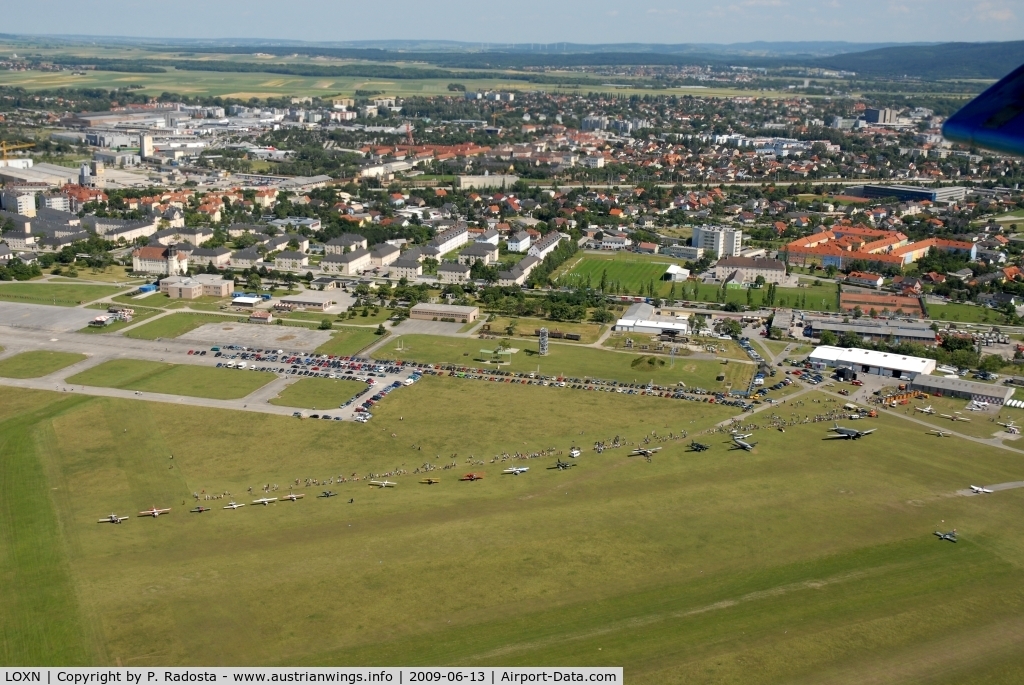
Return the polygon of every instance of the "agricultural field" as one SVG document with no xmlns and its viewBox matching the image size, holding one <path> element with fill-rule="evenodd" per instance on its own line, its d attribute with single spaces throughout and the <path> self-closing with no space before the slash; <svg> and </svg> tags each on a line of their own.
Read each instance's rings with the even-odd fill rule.
<svg viewBox="0 0 1024 685">
<path fill-rule="evenodd" d="M 656 356 L 640 351 L 626 353 L 579 346 L 573 343 L 550 342 L 549 355 L 542 357 L 536 354 L 537 343 L 514 340 L 512 347 L 519 350 L 511 355 L 511 364 L 499 367 L 514 372 L 535 372 L 546 375 L 611 379 L 627 383 L 649 383 L 673 385 L 681 381 L 690 387 L 700 387 L 710 390 L 719 390 L 729 386 L 745 390 L 756 368 L 751 364 L 730 364 L 726 367 L 713 360 L 671 359 L 665 356 Z M 459 364 L 478 368 L 484 365 L 481 349 L 493 349 L 495 341 L 460 338 L 446 338 L 423 335 L 404 335 L 376 349 L 375 358 Z M 723 383 L 715 380 L 722 370 L 727 374 Z"/>
<path fill-rule="evenodd" d="M 337 407 L 355 396 L 358 392 L 366 387 L 365 383 L 352 380 L 321 378 L 302 378 L 284 388 L 278 396 L 270 400 L 271 404 L 290 407 L 309 409 L 329 409 Z"/>
<path fill-rule="evenodd" d="M 119 359 L 105 362 L 67 379 L 67 382 L 84 385 L 217 399 L 236 399 L 244 397 L 276 378 L 275 374 L 265 372 L 234 370 L 223 368 L 183 364 L 179 365 L 157 362 L 127 359 Z"/>
<path fill-rule="evenodd" d="M 45 304 L 72 307 L 112 295 L 126 289 L 122 287 L 73 283 L 50 283 L 11 282 L 0 284 L 0 300 L 33 304 Z"/>
<path fill-rule="evenodd" d="M 426 377 L 414 386 L 398 390 L 377 408 L 372 425 L 263 417 L 258 431 L 229 411 L 19 390 L 0 394 L 0 483 L 18 483 L 0 498 L 1 657 L 5 663 L 128 664 L 337 664 L 622 665 L 631 682 L 651 683 L 1015 682 L 1023 666 L 1024 540 L 1016 523 L 1024 512 L 1024 489 L 971 498 L 952 494 L 973 482 L 996 483 L 1019 479 L 1018 454 L 948 438 L 944 451 L 920 439 L 920 426 L 890 414 L 871 421 L 878 432 L 856 444 L 824 439 L 822 423 L 756 431 L 754 452 L 729 450 L 723 434 L 700 436 L 709 452 L 687 452 L 688 439 L 666 440 L 649 463 L 622 450 L 587 450 L 592 440 L 700 432 L 730 415 L 726 407 L 582 392 L 571 405 L 548 389 Z M 357 481 L 332 485 L 342 497 L 300 500 L 225 512 L 216 501 L 202 517 L 185 513 L 191 492 L 229 493 L 243 501 L 248 486 L 370 473 L 451 461 L 457 451 L 460 469 L 434 471 L 441 484 L 421 487 L 415 475 L 393 477 L 399 486 L 382 492 Z M 547 470 L 554 457 L 529 460 L 529 474 L 503 477 L 490 455 L 505 451 L 566 450 L 575 442 L 585 449 L 570 472 Z M 117 527 L 95 523 L 111 511 L 132 514 L 154 504 L 173 508 L 159 520 L 134 518 Z M 956 528 L 958 544 L 939 542 L 931 532 Z M 460 483 L 456 477 L 469 469 L 486 474 L 478 483 Z M 281 608 L 267 625 L 268 603 Z M 484 466 L 461 465 L 472 454 Z M 267 565 L 267 558 L 301 561 Z"/>
<path fill-rule="evenodd" d="M 77 363 L 86 359 L 86 355 L 73 353 L 37 350 L 20 353 L 0 360 L 0 377 L 13 378 L 35 378 L 45 376 L 58 370 Z"/>
<path fill-rule="evenodd" d="M 219 323 L 234 320 L 230 317 L 210 314 L 203 314 L 182 312 L 170 314 L 143 324 L 124 333 L 124 337 L 152 340 L 160 338 L 175 338 L 209 323 Z"/>
<path fill-rule="evenodd" d="M 346 326 L 335 327 L 330 340 L 316 349 L 317 353 L 340 356 L 351 356 L 381 338 L 374 333 L 375 329 Z"/>
</svg>

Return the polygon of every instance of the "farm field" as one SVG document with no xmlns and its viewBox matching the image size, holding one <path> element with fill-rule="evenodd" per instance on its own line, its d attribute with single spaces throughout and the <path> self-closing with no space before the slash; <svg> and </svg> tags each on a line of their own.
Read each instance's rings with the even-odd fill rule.
<svg viewBox="0 0 1024 685">
<path fill-rule="evenodd" d="M 731 364 L 724 366 L 715 361 L 676 359 L 674 364 L 666 357 L 654 357 L 641 352 L 624 353 L 577 346 L 572 343 L 551 343 L 548 357 L 536 356 L 536 342 L 531 342 L 529 348 L 520 347 L 526 342 L 515 340 L 512 346 L 521 350 L 513 354 L 511 364 L 499 367 L 514 372 L 538 372 L 544 375 L 579 377 L 587 376 L 629 383 L 647 383 L 652 381 L 657 384 L 673 385 L 682 380 L 690 387 L 700 387 L 710 390 L 724 389 L 726 385 L 745 390 L 756 368 L 751 364 Z M 480 348 L 493 349 L 495 341 L 459 338 L 448 338 L 420 335 L 403 335 L 401 339 L 402 350 L 395 349 L 399 339 L 385 344 L 373 353 L 375 358 L 457 364 L 478 367 L 484 366 L 480 359 Z M 720 371 L 726 372 L 726 379 L 723 383 L 714 380 Z"/>
<path fill-rule="evenodd" d="M 755 432 L 754 452 L 729 451 L 722 434 L 701 437 L 711 451 L 687 452 L 688 440 L 668 440 L 650 462 L 629 458 L 627 450 L 586 451 L 570 472 L 546 470 L 554 458 L 532 459 L 524 477 L 500 476 L 501 463 L 437 471 L 439 486 L 418 486 L 418 475 L 397 476 L 398 487 L 383 492 L 359 483 L 334 484 L 339 498 L 306 499 L 246 509 L 190 515 L 178 503 L 194 492 L 228 492 L 241 500 L 248 486 L 415 467 L 437 454 L 484 459 L 502 451 L 530 451 L 612 438 L 699 431 L 730 415 L 719 406 L 584 392 L 570 405 L 546 388 L 506 386 L 427 377 L 388 396 L 369 425 L 263 417 L 259 432 L 227 411 L 19 390 L 0 395 L 0 483 L 14 483 L 0 500 L 2 520 L 0 651 L 6 663 L 259 664 L 537 664 L 621 665 L 632 682 L 653 683 L 1015 682 L 1023 665 L 1024 539 L 1015 523 L 1024 511 L 1024 490 L 1010 490 L 983 497 L 949 496 L 971 482 L 998 483 L 1020 478 L 1018 455 L 991 447 L 950 440 L 942 452 L 919 438 L 920 426 L 886 414 L 871 423 L 879 432 L 857 443 L 823 440 L 821 423 Z M 117 528 L 95 523 L 111 510 L 130 515 L 151 505 L 174 507 L 166 518 L 133 518 Z M 961 539 L 956 545 L 937 541 L 931 531 L 956 527 Z M 267 627 L 267 597 L 287 608 Z M 456 482 L 469 469 L 486 474 L 478 483 Z M 266 558 L 291 558 L 302 563 L 266 564 Z M 204 631 L 195 630 L 196 606 L 201 608 Z"/>
<path fill-rule="evenodd" d="M 124 337 L 152 340 L 160 338 L 174 338 L 207 324 L 231 321 L 231 317 L 210 314 L 210 315 L 186 312 L 170 314 L 146 323 L 138 327 L 125 332 Z"/>
<path fill-rule="evenodd" d="M 0 284 L 0 299 L 16 302 L 36 304 L 45 304 L 70 307 L 112 295 L 126 289 L 122 287 L 75 283 L 39 283 L 11 282 Z"/>
<path fill-rule="evenodd" d="M 330 409 L 338 407 L 346 401 L 354 397 L 358 392 L 366 387 L 365 383 L 352 380 L 321 378 L 302 378 L 284 388 L 278 396 L 270 400 L 271 404 L 302 409 Z"/>
<path fill-rule="evenodd" d="M 4 359 L 0 360 L 0 377 L 13 378 L 35 378 L 43 376 L 86 359 L 86 355 L 73 353 L 37 350 L 20 353 Z"/>
<path fill-rule="evenodd" d="M 150 392 L 220 399 L 237 399 L 245 396 L 273 380 L 276 376 L 267 372 L 247 371 L 184 364 L 180 365 L 129 359 L 121 359 L 105 362 L 67 379 L 68 383 Z"/>
</svg>

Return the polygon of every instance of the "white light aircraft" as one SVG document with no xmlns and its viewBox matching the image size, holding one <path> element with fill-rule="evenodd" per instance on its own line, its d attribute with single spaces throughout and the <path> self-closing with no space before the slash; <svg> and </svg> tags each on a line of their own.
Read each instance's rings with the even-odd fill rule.
<svg viewBox="0 0 1024 685">
<path fill-rule="evenodd" d="M 732 440 L 734 444 L 733 449 L 742 449 L 746 451 L 752 451 L 754 447 L 756 447 L 757 443 L 749 443 L 744 440 L 739 438 L 735 436 L 732 436 Z"/>
<path fill-rule="evenodd" d="M 993 492 L 993 490 L 980 486 L 972 485 L 970 487 L 973 492 L 979 494 L 984 494 L 989 493 L 989 494 Z"/>
<path fill-rule="evenodd" d="M 283 500 L 296 501 L 304 497 L 304 493 L 300 493 L 298 494 L 294 493 L 290 493 L 282 498 Z"/>
<path fill-rule="evenodd" d="M 936 429 L 927 432 L 940 438 L 945 437 L 949 437 L 952 435 L 951 433 Z"/>
<path fill-rule="evenodd" d="M 923 408 L 919 407 L 914 408 L 916 411 L 931 415 L 936 413 L 935 409 L 931 405 L 927 405 L 929 406 Z"/>
<path fill-rule="evenodd" d="M 245 505 L 244 503 L 237 503 L 233 501 L 232 500 L 229 504 L 223 507 L 225 509 L 231 509 L 233 510 L 242 507 L 246 506 Z"/>
<path fill-rule="evenodd" d="M 253 501 L 252 504 L 260 504 L 265 506 L 272 502 L 277 500 L 279 498 L 268 498 L 264 497 Z"/>
<path fill-rule="evenodd" d="M 169 513 L 171 509 L 170 508 L 164 509 L 160 509 L 153 507 L 149 510 L 139 512 L 139 516 L 151 516 L 155 518 L 163 514 Z"/>
<path fill-rule="evenodd" d="M 529 467 L 511 467 L 502 471 L 503 474 L 518 475 L 529 471 Z"/>
<path fill-rule="evenodd" d="M 99 523 L 106 523 L 121 524 L 123 521 L 128 520 L 129 517 L 118 517 L 115 513 L 111 513 L 108 517 L 98 520 Z"/>
<path fill-rule="evenodd" d="M 397 483 L 386 480 L 383 481 L 371 480 L 368 485 L 375 486 L 381 488 L 393 487 L 397 485 L 395 484 Z"/>
</svg>

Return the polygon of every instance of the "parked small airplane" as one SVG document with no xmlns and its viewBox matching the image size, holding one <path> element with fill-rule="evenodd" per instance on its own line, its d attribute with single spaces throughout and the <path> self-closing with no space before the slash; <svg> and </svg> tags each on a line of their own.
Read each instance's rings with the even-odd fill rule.
<svg viewBox="0 0 1024 685">
<path fill-rule="evenodd" d="M 752 451 L 757 444 L 758 443 L 749 443 L 734 436 L 732 438 L 733 444 L 734 442 L 732 449 L 742 449 L 746 451 Z"/>
<path fill-rule="evenodd" d="M 559 470 L 566 470 L 570 468 L 574 467 L 578 464 L 569 462 L 564 462 L 557 458 L 555 465 L 547 468 L 550 470 L 556 469 Z"/>
<path fill-rule="evenodd" d="M 283 500 L 296 501 L 304 497 L 304 493 L 290 493 L 280 498 Z"/>
<path fill-rule="evenodd" d="M 1008 429 L 1016 427 L 1016 423 L 1015 420 L 1010 420 L 1007 422 L 998 422 L 997 420 L 998 425 L 1000 425 Z"/>
<path fill-rule="evenodd" d="M 955 412 L 953 415 L 945 414 L 939 414 L 940 417 L 954 421 L 958 421 L 969 422 L 970 419 L 959 415 L 959 412 Z"/>
<path fill-rule="evenodd" d="M 189 511 L 192 513 L 203 513 L 209 511 L 210 511 L 210 509 L 206 507 L 201 506 L 197 506 Z"/>
<path fill-rule="evenodd" d="M 426 478 L 419 481 L 422 485 L 423 484 L 431 485 L 440 483 L 440 478 Z"/>
<path fill-rule="evenodd" d="M 394 487 L 397 483 L 385 480 L 383 481 L 371 480 L 368 485 L 375 486 L 381 488 Z"/>
<path fill-rule="evenodd" d="M 690 451 L 701 452 L 709 450 L 710 446 L 706 444 L 700 443 L 695 441 L 691 441 L 689 448 Z"/>
<path fill-rule="evenodd" d="M 171 510 L 170 508 L 164 509 L 158 509 L 155 507 L 153 507 L 149 510 L 139 512 L 139 516 L 151 516 L 155 518 L 162 514 L 166 514 Z"/>
<path fill-rule="evenodd" d="M 575 459 L 581 455 L 581 451 L 578 447 L 574 446 L 569 450 L 569 457 Z"/>
<path fill-rule="evenodd" d="M 515 475 L 519 475 L 529 471 L 529 467 L 510 467 L 502 471 L 503 474 Z"/>
<path fill-rule="evenodd" d="M 229 504 L 223 507 L 225 509 L 232 509 L 232 510 L 245 506 L 245 504 L 243 503 L 237 503 L 233 501 L 232 500 Z"/>
<path fill-rule="evenodd" d="M 732 436 L 741 440 L 745 440 L 751 437 L 752 437 L 753 434 L 739 434 L 738 432 L 735 432 L 731 433 Z"/>
<path fill-rule="evenodd" d="M 951 433 L 936 429 L 927 432 L 938 437 L 949 437 L 953 434 Z"/>
<path fill-rule="evenodd" d="M 484 474 L 474 473 L 469 473 L 460 478 L 461 481 L 474 481 L 479 480 L 484 478 Z"/>
<path fill-rule="evenodd" d="M 955 543 L 957 542 L 957 533 L 955 529 L 949 532 L 945 533 L 938 531 L 934 533 L 940 540 L 940 541 L 944 540 L 949 541 Z"/>
<path fill-rule="evenodd" d="M 992 493 L 993 490 L 980 486 L 971 485 L 970 487 L 973 492 L 979 494 Z"/>
<path fill-rule="evenodd" d="M 639 447 L 634 449 L 630 456 L 644 456 L 649 458 L 655 453 L 661 450 L 661 447 L 651 448 L 647 448 Z"/>
<path fill-rule="evenodd" d="M 115 513 L 111 513 L 108 517 L 98 520 L 99 523 L 106 523 L 121 524 L 123 521 L 128 520 L 129 517 L 118 517 Z"/>
<path fill-rule="evenodd" d="M 829 432 L 836 433 L 838 437 L 845 439 L 858 439 L 872 433 L 878 429 L 872 429 L 865 431 L 841 427 L 836 423 L 832 429 L 829 429 Z"/>
<path fill-rule="evenodd" d="M 272 502 L 277 500 L 279 498 L 265 498 L 265 497 L 253 501 L 252 504 L 260 504 L 265 506 Z"/>
<path fill-rule="evenodd" d="M 928 405 L 928 406 L 923 408 L 919 407 L 915 407 L 915 410 L 923 413 L 931 415 L 936 413 L 936 412 L 932 405 Z"/>
<path fill-rule="evenodd" d="M 331 491 L 324 491 L 317 497 L 320 498 L 327 498 L 335 496 L 337 496 L 338 493 Z"/>
</svg>

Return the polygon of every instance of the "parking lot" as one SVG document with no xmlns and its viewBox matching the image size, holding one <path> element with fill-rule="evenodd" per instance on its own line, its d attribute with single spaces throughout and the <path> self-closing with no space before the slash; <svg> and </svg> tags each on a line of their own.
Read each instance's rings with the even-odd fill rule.
<svg viewBox="0 0 1024 685">
<path fill-rule="evenodd" d="M 286 348 L 292 350 L 311 351 L 330 340 L 331 331 L 323 331 L 297 326 L 283 326 L 230 322 L 205 324 L 178 337 L 177 340 L 188 343 L 205 343 L 214 345 L 221 343 L 239 345 L 248 347 L 273 349 Z"/>
</svg>

